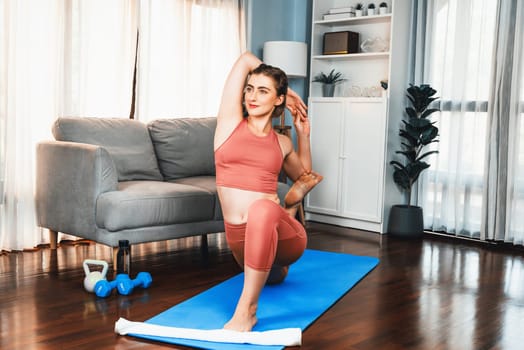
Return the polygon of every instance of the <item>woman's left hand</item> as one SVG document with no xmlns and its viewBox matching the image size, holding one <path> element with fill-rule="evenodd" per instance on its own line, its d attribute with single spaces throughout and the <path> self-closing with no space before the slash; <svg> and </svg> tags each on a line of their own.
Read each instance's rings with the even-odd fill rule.
<svg viewBox="0 0 524 350">
<path fill-rule="evenodd" d="M 294 120 L 294 124 L 296 132 L 298 137 L 302 136 L 309 137 L 310 133 L 310 127 L 309 120 L 306 115 L 306 117 L 305 118 L 301 117 L 298 113 L 293 115 Z"/>
</svg>

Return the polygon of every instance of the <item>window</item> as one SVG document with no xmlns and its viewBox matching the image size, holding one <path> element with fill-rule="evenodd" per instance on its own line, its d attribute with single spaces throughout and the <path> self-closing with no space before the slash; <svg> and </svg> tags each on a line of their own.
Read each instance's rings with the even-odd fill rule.
<svg viewBox="0 0 524 350">
<path fill-rule="evenodd" d="M 423 175 L 419 184 L 419 204 L 424 207 L 426 228 L 482 239 L 509 242 L 516 244 L 524 244 L 524 185 L 523 107 L 524 95 L 523 71 L 524 61 L 524 2 L 516 0 L 484 0 L 480 1 L 464 0 L 434 0 L 428 7 L 427 17 L 429 25 L 427 40 L 431 49 L 426 54 L 426 65 L 431 68 L 424 75 L 441 96 L 438 123 L 440 134 L 439 154 L 433 159 L 431 168 Z"/>
<path fill-rule="evenodd" d="M 138 120 L 146 121 L 157 118 L 181 116 L 216 116 L 224 82 L 231 67 L 245 47 L 242 7 L 239 1 L 225 0 L 188 0 L 182 1 L 157 0 L 140 2 L 138 74 L 137 115 Z"/>
</svg>

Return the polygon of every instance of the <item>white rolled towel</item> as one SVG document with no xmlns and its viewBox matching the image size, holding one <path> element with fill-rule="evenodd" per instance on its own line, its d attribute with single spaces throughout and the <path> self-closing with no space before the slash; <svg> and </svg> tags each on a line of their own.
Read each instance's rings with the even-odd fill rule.
<svg viewBox="0 0 524 350">
<path fill-rule="evenodd" d="M 122 335 L 130 334 L 152 336 L 207 341 L 214 342 L 265 345 L 296 346 L 300 346 L 302 333 L 300 328 L 289 328 L 265 331 L 261 331 L 241 332 L 223 329 L 204 330 L 187 328 L 183 328 L 164 326 L 140 322 L 133 322 L 121 317 L 115 324 L 115 333 Z"/>
</svg>

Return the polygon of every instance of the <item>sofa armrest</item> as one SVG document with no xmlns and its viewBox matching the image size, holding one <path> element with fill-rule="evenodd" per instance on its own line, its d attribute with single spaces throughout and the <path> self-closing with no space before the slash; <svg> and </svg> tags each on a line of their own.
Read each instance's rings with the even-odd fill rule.
<svg viewBox="0 0 524 350">
<path fill-rule="evenodd" d="M 36 151 L 36 193 L 35 200 L 38 225 L 58 232 L 62 232 L 89 238 L 96 230 L 95 210 L 97 198 L 101 193 L 117 189 L 118 179 L 116 168 L 108 152 L 102 147 L 95 145 L 71 142 L 53 141 L 45 141 L 38 143 Z"/>
</svg>

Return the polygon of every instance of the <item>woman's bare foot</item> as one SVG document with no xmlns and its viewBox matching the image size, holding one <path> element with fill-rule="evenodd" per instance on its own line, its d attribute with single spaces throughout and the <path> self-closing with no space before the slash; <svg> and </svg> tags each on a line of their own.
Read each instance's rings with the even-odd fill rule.
<svg viewBox="0 0 524 350">
<path fill-rule="evenodd" d="M 310 173 L 305 173 L 300 176 L 294 183 L 286 195 L 284 200 L 286 208 L 292 208 L 298 205 L 303 199 L 316 185 L 322 181 L 323 177 L 319 174 L 315 172 L 311 171 Z"/>
<path fill-rule="evenodd" d="M 285 207 L 284 209 L 291 217 L 295 218 L 299 207 L 300 202 L 295 205 L 296 206 L 290 207 Z"/>
<path fill-rule="evenodd" d="M 246 308 L 244 308 L 238 305 L 233 316 L 223 327 L 225 329 L 242 332 L 247 332 L 251 331 L 254 326 L 257 322 L 256 313 L 257 306 L 253 305 Z"/>
</svg>

